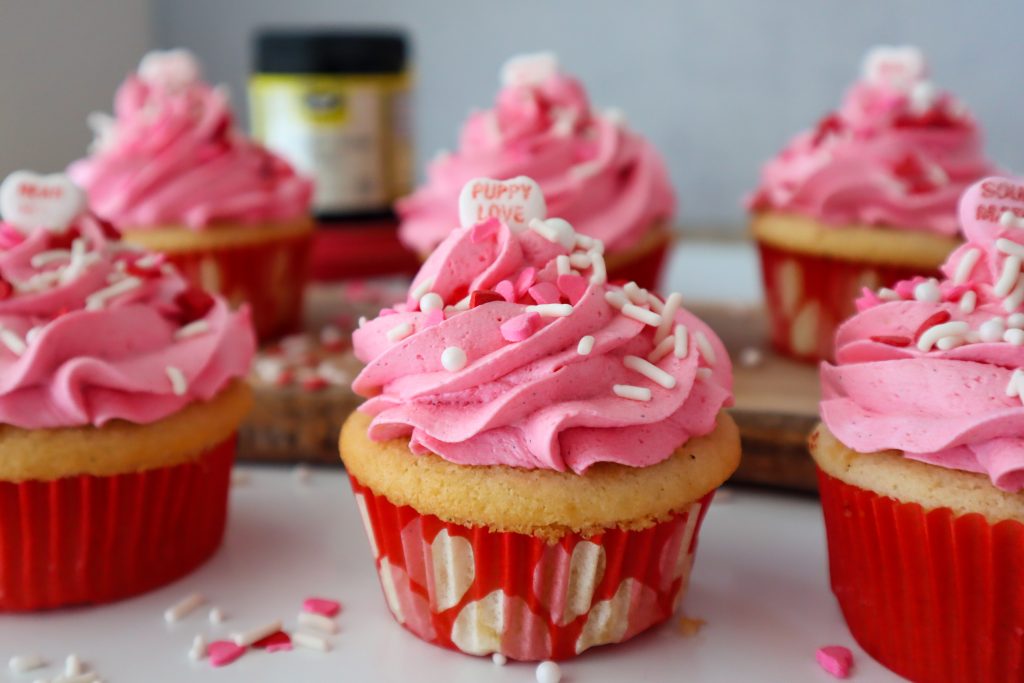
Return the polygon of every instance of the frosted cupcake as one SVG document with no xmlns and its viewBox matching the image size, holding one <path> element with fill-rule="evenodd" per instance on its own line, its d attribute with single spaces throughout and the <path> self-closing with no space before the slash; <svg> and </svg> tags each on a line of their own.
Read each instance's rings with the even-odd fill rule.
<svg viewBox="0 0 1024 683">
<path fill-rule="evenodd" d="M 416 276 L 407 299 L 356 330 L 353 347 L 366 366 L 354 383 L 355 391 L 369 398 L 342 428 L 341 451 L 366 527 L 387 603 L 395 619 L 425 641 L 475 655 L 498 653 L 517 660 L 564 659 L 598 645 L 622 642 L 668 618 L 686 590 L 700 524 L 715 489 L 737 468 L 740 448 L 736 426 L 722 409 L 731 403 L 731 370 L 725 349 L 708 327 L 681 307 L 678 294 L 664 301 L 631 283 L 622 288 L 608 284 L 598 241 L 576 233 L 564 219 L 544 219 L 543 206 L 521 207 L 532 228 L 521 230 L 496 219 L 452 230 Z M 480 182 L 511 196 L 517 189 L 499 181 Z M 487 201 L 468 208 L 488 212 Z"/>
<path fill-rule="evenodd" d="M 84 209 L 83 195 L 67 178 L 18 172 L 0 185 L 0 276 L 0 611 L 26 611 L 108 601 L 133 595 L 171 581 L 195 568 L 215 551 L 223 535 L 236 428 L 250 404 L 244 378 L 255 346 L 247 308 L 233 313 L 225 301 L 192 286 L 158 255 L 138 250 L 118 241 L 115 232 Z"/>
<path fill-rule="evenodd" d="M 94 211 L 122 231 L 125 240 L 165 254 L 187 278 L 211 291 L 220 293 L 235 305 L 249 302 L 258 334 L 263 340 L 296 330 L 301 322 L 303 293 L 313 226 L 309 214 L 312 186 L 283 160 L 243 135 L 235 126 L 227 92 L 202 81 L 198 61 L 188 52 L 177 50 L 147 54 L 136 73 L 129 75 L 116 94 L 114 118 L 95 113 L 90 121 L 97 134 L 89 157 L 71 165 L 69 172 L 75 182 L 86 189 Z"/>
<path fill-rule="evenodd" d="M 968 185 L 995 170 L 984 154 L 980 130 L 963 105 L 950 94 L 939 90 L 929 79 L 923 55 L 915 48 L 879 48 L 866 55 L 861 79 L 852 86 L 839 110 L 824 117 L 813 130 L 800 133 L 777 157 L 765 165 L 758 188 L 749 199 L 753 236 L 759 242 L 773 345 L 783 353 L 807 360 L 830 359 L 836 326 L 854 312 L 853 302 L 862 287 L 876 288 L 921 274 L 930 276 L 958 244 L 956 202 Z"/>
<path fill-rule="evenodd" d="M 859 299 L 860 312 L 838 329 L 836 365 L 822 365 L 822 424 L 811 438 L 811 451 L 820 469 L 820 488 L 828 537 L 832 585 L 852 634 L 872 656 L 904 677 L 922 682 L 973 681 L 981 683 L 1021 680 L 1024 675 L 1020 635 L 1024 630 L 1024 604 L 1018 571 L 1024 546 L 1024 348 L 1024 182 L 990 177 L 970 187 L 960 203 L 960 217 L 967 242 L 949 257 L 938 280 L 919 278 Z"/>
<path fill-rule="evenodd" d="M 533 178 L 540 184 L 552 215 L 567 219 L 580 233 L 604 242 L 610 281 L 632 280 L 651 290 L 657 285 L 670 236 L 676 199 L 663 160 L 650 143 L 627 127 L 620 112 L 593 109 L 581 83 L 561 70 L 554 55 L 545 53 L 512 58 L 502 69 L 502 87 L 491 110 L 472 113 L 462 129 L 457 152 L 440 154 L 427 168 L 427 182 L 412 195 L 398 202 L 401 241 L 425 258 L 460 223 L 456 209 L 459 193 L 468 181 L 479 176 L 510 178 L 522 175 Z"/>
</svg>

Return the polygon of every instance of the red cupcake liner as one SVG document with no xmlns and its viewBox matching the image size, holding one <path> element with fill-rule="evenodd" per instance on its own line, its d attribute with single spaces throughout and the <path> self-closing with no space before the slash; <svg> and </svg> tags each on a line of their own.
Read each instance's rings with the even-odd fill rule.
<svg viewBox="0 0 1024 683">
<path fill-rule="evenodd" d="M 397 220 L 382 220 L 336 225 L 318 226 L 313 239 L 311 271 L 313 279 L 320 281 L 334 281 L 400 275 L 414 276 L 422 263 L 415 253 L 405 248 L 399 240 L 397 234 Z"/>
<path fill-rule="evenodd" d="M 312 234 L 307 233 L 246 245 L 173 252 L 166 254 L 168 261 L 174 264 L 185 277 L 195 284 L 209 291 L 221 294 L 234 306 L 247 301 L 251 307 L 253 323 L 258 337 L 263 342 L 300 330 L 302 323 L 304 290 L 307 283 Z"/>
<path fill-rule="evenodd" d="M 1024 525 L 1012 520 L 991 524 L 980 514 L 955 515 L 948 507 L 927 511 L 917 504 L 903 503 L 845 483 L 819 471 L 819 483 L 827 536 L 832 587 L 853 637 L 875 659 L 898 674 L 918 683 L 1005 683 L 1024 680 L 1024 534 Z"/>
<path fill-rule="evenodd" d="M 714 492 L 660 523 L 638 532 L 613 529 L 588 537 L 569 533 L 554 544 L 529 535 L 447 523 L 432 515 L 422 515 L 409 506 L 397 506 L 350 477 L 356 500 L 364 522 L 387 605 L 396 620 L 419 638 L 440 646 L 474 655 L 502 654 L 514 660 L 531 661 L 570 658 L 593 646 L 622 642 L 669 618 L 685 593 L 697 545 L 698 531 Z"/>
<path fill-rule="evenodd" d="M 854 301 L 860 296 L 863 287 L 874 289 L 893 285 L 897 282 L 917 276 L 938 276 L 937 270 L 875 264 L 802 254 L 759 243 L 771 341 L 777 352 L 800 360 L 815 362 L 833 359 L 835 331 L 840 324 L 856 312 Z"/>
<path fill-rule="evenodd" d="M 666 239 L 653 249 L 637 256 L 637 257 L 608 270 L 607 276 L 610 282 L 625 282 L 634 281 L 638 286 L 658 293 L 671 239 Z"/>
<path fill-rule="evenodd" d="M 51 481 L 0 482 L 0 611 L 33 611 L 85 604 L 107 603 L 150 590 L 187 574 L 211 556 L 221 542 L 226 521 L 230 474 L 235 452 L 234 435 L 193 462 L 134 473 L 100 477 L 83 475 Z"/>
</svg>

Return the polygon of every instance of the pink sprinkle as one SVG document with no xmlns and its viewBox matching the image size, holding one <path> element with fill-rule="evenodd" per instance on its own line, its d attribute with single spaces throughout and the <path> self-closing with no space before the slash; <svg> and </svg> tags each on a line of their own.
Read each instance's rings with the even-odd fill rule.
<svg viewBox="0 0 1024 683">
<path fill-rule="evenodd" d="M 208 657 L 210 662 L 213 667 L 220 667 L 228 665 L 240 658 L 245 653 L 246 648 L 240 646 L 231 641 L 220 640 L 212 642 L 208 645 L 207 650 Z"/>
<path fill-rule="evenodd" d="M 312 597 L 306 599 L 303 603 L 302 609 L 306 612 L 317 614 L 332 618 L 336 616 L 341 610 L 341 605 L 338 601 L 322 598 Z"/>
<path fill-rule="evenodd" d="M 583 276 L 570 274 L 558 275 L 557 282 L 557 287 L 568 299 L 571 304 L 575 306 L 583 296 L 588 286 L 588 282 Z"/>
<path fill-rule="evenodd" d="M 25 237 L 17 228 L 7 223 L 0 222 L 0 248 L 5 249 L 11 249 L 24 241 Z"/>
<path fill-rule="evenodd" d="M 920 275 L 908 280 L 904 280 L 897 283 L 893 288 L 899 297 L 903 299 L 914 299 L 914 290 L 918 284 L 924 282 L 928 279 Z"/>
<path fill-rule="evenodd" d="M 426 318 L 422 325 L 422 329 L 436 325 L 444 321 L 445 317 L 443 310 L 439 309 L 433 309 L 426 314 Z"/>
<path fill-rule="evenodd" d="M 861 296 L 855 300 L 855 307 L 858 312 L 862 312 L 881 304 L 882 300 L 878 297 L 876 293 L 867 287 L 862 288 Z"/>
<path fill-rule="evenodd" d="M 958 303 L 962 298 L 965 293 L 972 290 L 972 285 L 968 284 L 963 284 L 961 285 L 957 285 L 950 288 L 945 292 L 945 300 L 951 302 Z"/>
<path fill-rule="evenodd" d="M 500 221 L 493 217 L 483 222 L 476 224 L 471 230 L 471 241 L 474 243 L 480 243 L 489 240 L 496 236 L 500 227 Z"/>
<path fill-rule="evenodd" d="M 537 304 L 560 303 L 560 294 L 559 290 L 553 283 L 547 282 L 542 282 L 536 284 L 529 288 L 528 292 Z"/>
<path fill-rule="evenodd" d="M 268 652 L 285 651 L 291 650 L 293 646 L 289 635 L 283 631 L 277 631 L 252 644 L 255 649 L 264 649 Z"/>
<path fill-rule="evenodd" d="M 494 287 L 494 291 L 500 294 L 507 302 L 512 303 L 516 302 L 516 291 L 514 285 L 508 280 L 503 280 Z"/>
<path fill-rule="evenodd" d="M 825 646 L 818 649 L 816 653 L 816 659 L 820 667 L 825 671 L 834 677 L 841 679 L 848 678 L 853 665 L 853 656 L 851 651 L 845 646 Z"/>
<path fill-rule="evenodd" d="M 520 273 L 517 279 L 515 288 L 517 296 L 521 296 L 528 292 L 529 288 L 536 282 L 536 276 L 537 270 L 533 267 L 528 267 Z"/>
<path fill-rule="evenodd" d="M 499 328 L 504 339 L 511 342 L 519 342 L 529 338 L 537 329 L 541 322 L 539 313 L 534 312 L 527 312 L 513 318 L 503 323 Z"/>
</svg>

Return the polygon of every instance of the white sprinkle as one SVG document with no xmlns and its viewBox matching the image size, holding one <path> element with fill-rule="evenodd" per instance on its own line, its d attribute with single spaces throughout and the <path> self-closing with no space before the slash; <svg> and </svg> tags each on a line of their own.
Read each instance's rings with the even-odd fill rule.
<svg viewBox="0 0 1024 683">
<path fill-rule="evenodd" d="M 964 339 L 959 337 L 952 336 L 948 336 L 939 339 L 934 346 L 940 350 L 949 350 L 958 347 L 964 343 Z"/>
<path fill-rule="evenodd" d="M 756 347 L 746 347 L 740 351 L 738 359 L 740 366 L 747 368 L 753 368 L 762 364 L 763 360 L 763 354 L 762 350 Z"/>
<path fill-rule="evenodd" d="M 654 312 L 631 303 L 627 303 L 621 308 L 621 313 L 626 316 L 653 327 L 658 327 L 662 321 L 662 316 Z"/>
<path fill-rule="evenodd" d="M 12 657 L 9 661 L 8 666 L 12 673 L 19 674 L 35 670 L 46 666 L 46 662 L 38 655 L 30 654 L 28 655 L 20 655 Z"/>
<path fill-rule="evenodd" d="M 613 392 L 620 397 L 640 401 L 651 401 L 652 395 L 650 388 L 629 385 L 617 384 L 613 386 Z"/>
<path fill-rule="evenodd" d="M 231 634 L 231 638 L 234 643 L 241 647 L 247 647 L 260 640 L 280 630 L 282 625 L 280 620 L 276 620 L 265 625 L 258 627 L 246 632 L 235 633 Z"/>
<path fill-rule="evenodd" d="M 170 381 L 172 390 L 175 395 L 180 396 L 184 395 L 188 387 L 188 384 L 184 374 L 180 369 L 174 366 L 168 366 L 164 369 Z"/>
<path fill-rule="evenodd" d="M 562 676 L 560 666 L 556 663 L 552 661 L 545 661 L 538 664 L 535 674 L 537 683 L 560 683 Z"/>
<path fill-rule="evenodd" d="M 975 309 L 977 301 L 977 294 L 972 290 L 964 293 L 961 298 L 959 303 L 959 307 L 961 311 L 968 314 L 972 313 Z"/>
<path fill-rule="evenodd" d="M 603 250 L 603 243 L 596 239 L 578 232 L 576 235 L 576 247 L 581 248 L 585 250 L 589 250 L 593 248 L 600 243 Z"/>
<path fill-rule="evenodd" d="M 22 337 L 12 330 L 5 328 L 0 328 L 0 341 L 13 353 L 18 356 L 24 354 L 28 347 L 25 341 Z"/>
<path fill-rule="evenodd" d="M 70 258 L 71 252 L 66 249 L 56 249 L 37 253 L 31 258 L 30 263 L 34 268 L 39 268 L 53 262 Z"/>
<path fill-rule="evenodd" d="M 507 664 L 507 657 L 501 653 L 492 653 L 492 661 L 495 665 L 499 666 L 503 666 Z"/>
<path fill-rule="evenodd" d="M 204 319 L 198 319 L 181 327 L 174 334 L 174 339 L 180 340 L 203 334 L 209 331 L 210 327 L 208 322 Z"/>
<path fill-rule="evenodd" d="M 696 377 L 701 380 L 708 381 L 712 376 L 712 369 L 705 367 L 701 367 L 696 370 Z"/>
<path fill-rule="evenodd" d="M 593 349 L 595 344 L 595 338 L 589 334 L 580 339 L 577 348 L 577 353 L 580 355 L 589 355 Z"/>
<path fill-rule="evenodd" d="M 664 310 L 664 302 L 657 296 L 649 292 L 645 289 L 641 289 L 641 292 L 646 296 L 646 301 L 652 310 L 660 314 L 662 314 Z"/>
<path fill-rule="evenodd" d="M 998 317 L 994 317 L 980 325 L 979 330 L 980 339 L 985 342 L 997 342 L 1002 340 L 1005 330 L 1005 325 L 1003 319 Z"/>
<path fill-rule="evenodd" d="M 1017 280 L 1020 273 L 1021 263 L 1021 259 L 1015 256 L 1009 256 L 1004 261 L 1002 271 L 993 288 L 995 295 L 999 297 L 1003 297 L 1007 295 L 1013 287 Z"/>
<path fill-rule="evenodd" d="M 696 344 L 701 355 L 710 366 L 715 365 L 717 358 L 715 351 L 709 340 L 703 331 L 698 330 L 694 335 Z"/>
<path fill-rule="evenodd" d="M 433 292 L 428 292 L 419 299 L 419 307 L 421 312 L 429 312 L 433 310 L 441 310 L 444 306 L 443 299 L 437 294 Z"/>
<path fill-rule="evenodd" d="M 1009 313 L 1015 311 L 1024 301 L 1024 275 L 1019 276 L 1016 284 L 1012 291 L 1007 295 L 1003 302 L 1004 310 Z"/>
<path fill-rule="evenodd" d="M 262 357 L 256 359 L 253 365 L 253 370 L 260 381 L 269 384 L 274 384 L 278 383 L 285 373 L 287 368 L 285 362 L 279 358 L 267 357 Z"/>
<path fill-rule="evenodd" d="M 688 354 L 688 329 L 682 324 L 676 324 L 674 331 L 674 337 L 675 341 L 673 350 L 676 358 L 685 358 Z"/>
<path fill-rule="evenodd" d="M 451 346 L 444 349 L 441 355 L 441 361 L 442 367 L 450 372 L 457 372 L 465 367 L 467 363 L 467 356 L 464 350 L 456 346 Z"/>
<path fill-rule="evenodd" d="M 203 636 L 198 634 L 194 637 L 193 642 L 188 654 L 189 658 L 194 661 L 198 661 L 204 659 L 207 655 L 207 644 Z"/>
<path fill-rule="evenodd" d="M 591 267 L 592 261 L 589 255 L 585 253 L 574 253 L 569 256 L 569 263 L 573 268 L 584 269 Z"/>
<path fill-rule="evenodd" d="M 313 348 L 313 344 L 311 338 L 305 334 L 300 333 L 287 336 L 280 340 L 279 344 L 286 357 L 293 359 L 303 359 Z"/>
<path fill-rule="evenodd" d="M 471 301 L 471 295 L 466 295 L 463 299 L 456 303 L 453 307 L 456 311 L 465 311 L 469 309 Z"/>
<path fill-rule="evenodd" d="M 1017 312 L 1010 315 L 1006 317 L 1006 323 L 1008 327 L 1020 328 L 1024 329 L 1024 313 Z"/>
<path fill-rule="evenodd" d="M 1020 396 L 1020 381 L 1024 374 L 1021 369 L 1018 368 L 1013 371 L 1011 378 L 1006 387 L 1005 392 L 1007 396 Z"/>
<path fill-rule="evenodd" d="M 329 346 L 340 343 L 344 340 L 344 334 L 337 326 L 328 324 L 321 329 L 319 333 L 319 337 L 322 344 Z"/>
<path fill-rule="evenodd" d="M 315 370 L 315 374 L 322 379 L 330 384 L 336 385 L 340 386 L 350 384 L 353 378 L 350 372 L 330 360 L 323 360 L 317 366 Z"/>
<path fill-rule="evenodd" d="M 673 389 L 676 385 L 676 381 L 675 377 L 659 367 L 642 358 L 636 356 L 628 355 L 624 357 L 623 362 L 626 367 L 642 375 L 667 389 Z"/>
<path fill-rule="evenodd" d="M 1024 216 L 1022 216 L 1017 218 L 1016 223 L 1016 227 L 1019 228 L 1024 228 Z"/>
<path fill-rule="evenodd" d="M 1016 215 L 1012 211 L 1006 210 L 1001 213 L 999 220 L 1000 225 L 1007 227 L 1013 227 L 1016 223 Z"/>
<path fill-rule="evenodd" d="M 1016 346 L 1020 346 L 1024 345 L 1024 330 L 1020 330 L 1015 328 L 1007 329 L 1003 336 L 1003 341 Z"/>
<path fill-rule="evenodd" d="M 210 610 L 208 617 L 210 623 L 214 625 L 220 625 L 226 621 L 226 616 L 223 610 L 219 607 L 215 607 Z"/>
<path fill-rule="evenodd" d="M 296 632 L 291 635 L 292 644 L 302 648 L 324 652 L 331 651 L 331 645 L 325 638 L 304 632 Z"/>
<path fill-rule="evenodd" d="M 407 322 L 403 322 L 391 328 L 386 334 L 387 339 L 391 342 L 398 342 L 406 338 L 412 334 L 413 330 L 413 326 Z"/>
<path fill-rule="evenodd" d="M 876 294 L 881 300 L 886 301 L 898 300 L 901 298 L 897 292 L 890 288 L 884 287 L 877 290 Z"/>
<path fill-rule="evenodd" d="M 434 278 L 429 278 L 418 284 L 415 288 L 410 291 L 410 295 L 413 299 L 418 301 L 426 294 L 430 291 L 434 284 Z"/>
<path fill-rule="evenodd" d="M 673 292 L 666 298 L 662 313 L 662 322 L 655 333 L 654 338 L 655 343 L 659 344 L 662 340 L 668 336 L 674 323 L 675 316 L 682 304 L 682 295 L 677 292 Z"/>
<path fill-rule="evenodd" d="M 576 232 L 570 223 L 560 218 L 551 218 L 544 220 L 534 218 L 529 223 L 529 228 L 533 230 L 550 241 L 559 244 L 567 249 L 574 249 L 576 242 Z"/>
<path fill-rule="evenodd" d="M 84 239 L 78 238 L 72 241 L 72 246 L 69 256 L 70 262 L 60 275 L 60 282 L 65 283 L 71 282 L 78 278 L 88 264 L 86 257 L 86 245 Z M 99 260 L 99 254 L 92 254 L 89 263 Z M 124 267 L 124 262 L 117 262 L 117 266 Z"/>
<path fill-rule="evenodd" d="M 571 315 L 574 310 L 572 304 L 551 303 L 545 304 L 531 305 L 526 307 L 526 312 L 534 312 L 546 317 L 565 317 Z"/>
<path fill-rule="evenodd" d="M 604 285 L 607 281 L 607 266 L 601 253 L 593 249 L 589 252 L 591 259 L 591 271 L 590 284 L 599 286 Z"/>
<path fill-rule="evenodd" d="M 194 593 L 187 596 L 165 611 L 164 618 L 167 623 L 174 623 L 179 621 L 187 616 L 201 605 L 205 603 L 205 597 L 199 593 Z"/>
<path fill-rule="evenodd" d="M 131 291 L 139 287 L 142 283 L 140 278 L 133 276 L 129 276 L 103 289 L 97 291 L 86 298 L 86 310 L 97 310 L 103 308 L 108 300 Z"/>
<path fill-rule="evenodd" d="M 953 279 L 953 284 L 962 284 L 967 281 L 970 274 L 973 270 L 981 255 L 981 251 L 976 248 L 970 248 L 965 253 L 957 265 Z"/>
<path fill-rule="evenodd" d="M 646 292 L 637 285 L 635 281 L 627 282 L 623 287 L 623 292 L 631 302 L 637 305 L 647 305 L 647 299 Z"/>
<path fill-rule="evenodd" d="M 366 316 L 360 316 L 358 319 L 358 327 L 361 328 L 367 323 L 367 319 Z"/>
<path fill-rule="evenodd" d="M 69 654 L 65 661 L 65 670 L 64 677 L 72 677 L 77 676 L 83 673 L 83 667 L 80 658 L 75 654 Z"/>
<path fill-rule="evenodd" d="M 914 298 L 918 301 L 936 303 L 941 300 L 941 293 L 937 282 L 933 277 L 915 286 L 914 291 Z"/>
<path fill-rule="evenodd" d="M 942 324 L 934 325 L 922 333 L 918 341 L 917 346 L 919 350 L 925 352 L 929 351 L 936 342 L 943 337 L 954 336 L 965 336 L 970 329 L 968 323 L 961 321 L 951 321 Z"/>
<path fill-rule="evenodd" d="M 628 302 L 625 296 L 620 292 L 611 290 L 605 292 L 605 300 L 614 308 L 621 311 L 622 309 Z"/>
<path fill-rule="evenodd" d="M 1017 256 L 1019 258 L 1024 258 L 1024 245 L 1005 238 L 997 238 L 995 245 L 998 250 L 1009 255 Z"/>
<path fill-rule="evenodd" d="M 558 275 L 568 275 L 571 271 L 571 264 L 569 256 L 563 254 L 556 256 L 556 271 Z"/>
<path fill-rule="evenodd" d="M 333 619 L 324 615 L 302 611 L 297 615 L 297 621 L 299 625 L 309 627 L 326 634 L 331 635 L 337 634 L 339 630 L 337 622 Z"/>
<path fill-rule="evenodd" d="M 670 335 L 661 340 L 661 341 L 650 353 L 647 357 L 647 360 L 652 363 L 657 363 L 674 349 L 675 339 L 675 335 Z"/>
</svg>

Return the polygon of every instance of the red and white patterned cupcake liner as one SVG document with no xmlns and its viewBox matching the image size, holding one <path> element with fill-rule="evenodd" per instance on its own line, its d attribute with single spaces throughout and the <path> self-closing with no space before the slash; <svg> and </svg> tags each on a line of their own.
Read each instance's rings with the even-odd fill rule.
<svg viewBox="0 0 1024 683">
<path fill-rule="evenodd" d="M 236 444 L 234 435 L 193 462 L 133 473 L 102 477 L 81 475 L 52 481 L 0 482 L 0 611 L 34 611 L 76 605 L 106 603 L 150 590 L 187 574 L 211 556 L 221 542 L 225 528 L 230 477 Z"/>
<path fill-rule="evenodd" d="M 918 683 L 1004 683 L 1024 680 L 1024 526 L 1014 520 L 991 524 L 980 514 L 956 515 L 949 507 L 927 511 L 917 504 L 904 503 L 849 484 L 819 471 L 819 485 L 827 535 L 832 587 L 853 637 L 872 657 L 898 674 Z"/>
<path fill-rule="evenodd" d="M 364 522 L 387 605 L 396 620 L 419 638 L 434 644 L 473 655 L 500 653 L 514 660 L 529 661 L 570 658 L 594 646 L 622 642 L 669 618 L 685 594 L 697 544 L 698 531 L 714 492 L 664 521 L 643 530 L 612 529 L 590 537 L 570 533 L 554 543 L 528 535 L 449 523 L 406 506 L 397 506 L 350 477 L 356 501 Z"/>
<path fill-rule="evenodd" d="M 843 260 L 788 251 L 760 242 L 759 246 L 771 341 L 775 349 L 784 355 L 810 362 L 833 359 L 836 327 L 856 312 L 855 303 L 865 286 L 872 290 L 893 285 L 897 282 L 919 276 L 938 276 L 937 271 L 926 269 Z"/>
<path fill-rule="evenodd" d="M 170 252 L 165 255 L 189 281 L 211 292 L 221 294 L 234 306 L 247 302 L 251 307 L 253 323 L 260 341 L 270 340 L 301 330 L 303 309 L 303 296 L 308 277 L 312 235 L 311 231 L 307 234 L 300 234 L 272 240 L 263 240 L 253 244 L 218 248 Z"/>
</svg>

